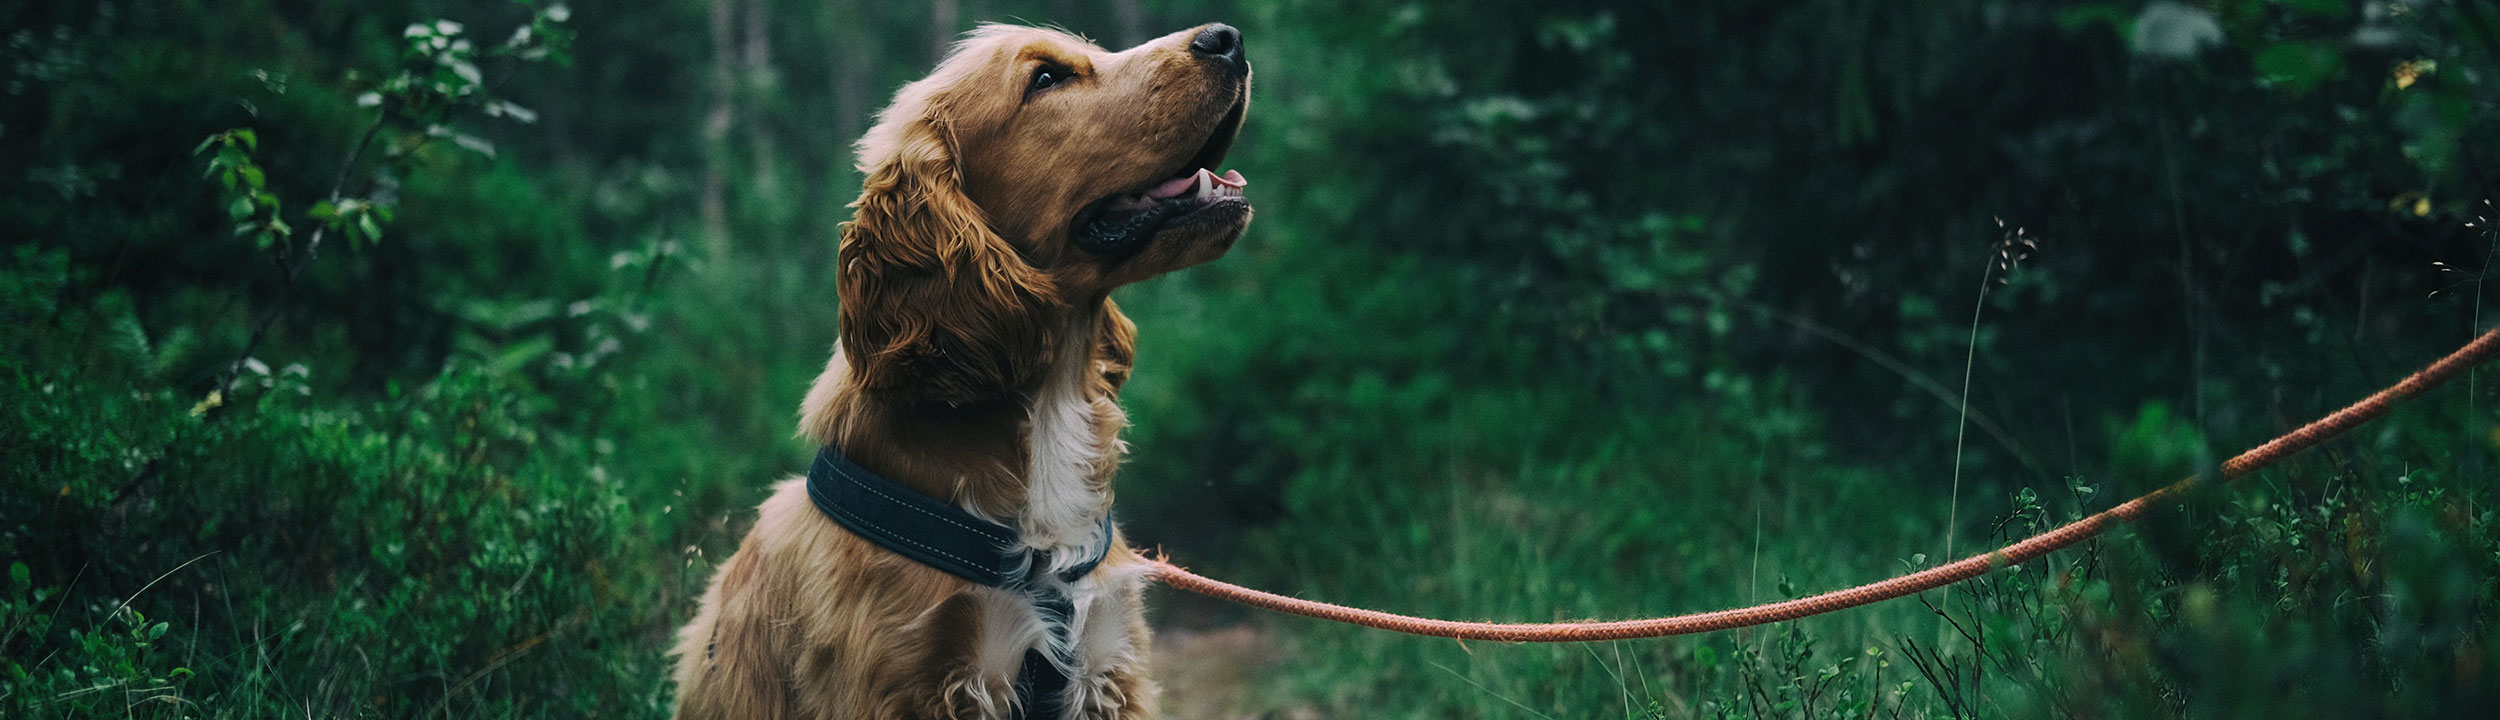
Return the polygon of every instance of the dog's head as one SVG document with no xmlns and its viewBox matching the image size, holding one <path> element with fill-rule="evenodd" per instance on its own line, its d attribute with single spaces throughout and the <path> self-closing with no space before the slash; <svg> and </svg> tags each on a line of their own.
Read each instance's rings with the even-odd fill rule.
<svg viewBox="0 0 2500 720">
<path fill-rule="evenodd" d="M 991 24 L 974 31 L 927 78 L 905 85 L 858 144 L 858 164 L 867 180 L 842 237 L 840 283 L 845 351 L 863 387 L 923 395 L 951 405 L 980 401 L 1026 385 L 1052 350 L 1049 325 L 1067 305 L 1100 297 L 1114 287 L 1214 259 L 1230 248 L 1252 217 L 1240 174 L 1219 167 L 1247 111 L 1250 72 L 1238 30 L 1213 24 L 1175 33 L 1114 54 L 1068 33 Z"/>
</svg>

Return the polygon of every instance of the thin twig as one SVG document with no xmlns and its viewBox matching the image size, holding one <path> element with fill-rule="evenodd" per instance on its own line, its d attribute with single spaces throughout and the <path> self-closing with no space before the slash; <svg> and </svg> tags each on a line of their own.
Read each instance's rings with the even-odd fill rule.
<svg viewBox="0 0 2500 720">
<path fill-rule="evenodd" d="M 1925 600 L 1924 595 L 1916 596 L 1921 604 L 1940 617 L 1951 627 L 1967 641 L 1971 643 L 1978 655 L 1978 659 L 1992 659 L 1979 639 L 1955 619 L 1951 617 L 1947 610 Z"/>
<path fill-rule="evenodd" d="M 215 392 L 221 397 L 231 392 L 242 368 L 291 301 L 293 288 L 302 272 L 315 258 L 326 233 L 326 223 L 316 223 L 299 259 L 288 260 L 282 252 L 280 259 L 283 276 L 276 301 L 256 322 L 246 343 L 217 384 Z M 325 200 L 334 204 L 340 199 L 349 175 L 389 117 L 388 111 L 379 113 L 360 135 L 346 160 L 334 175 L 334 181 Z"/>
</svg>

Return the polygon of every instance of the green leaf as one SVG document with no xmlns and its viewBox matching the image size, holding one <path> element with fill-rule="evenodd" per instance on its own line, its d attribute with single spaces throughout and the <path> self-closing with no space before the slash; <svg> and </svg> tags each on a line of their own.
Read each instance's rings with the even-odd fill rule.
<svg viewBox="0 0 2500 720">
<path fill-rule="evenodd" d="M 544 335 L 539 335 L 507 346 L 487 362 L 486 369 L 489 373 L 497 375 L 507 374 L 520 370 L 539 358 L 555 350 L 554 340 Z"/>
<path fill-rule="evenodd" d="M 237 196 L 227 208 L 230 218 L 239 220 L 250 217 L 253 213 L 254 208 L 248 196 Z"/>
<path fill-rule="evenodd" d="M 536 123 L 539 113 L 526 107 L 503 100 L 494 100 L 485 105 L 484 110 L 489 116 L 509 118 L 520 123 L 529 124 Z"/>
<path fill-rule="evenodd" d="M 168 622 L 161 622 L 149 627 L 146 632 L 145 639 L 151 641 L 157 640 L 168 632 L 170 623 Z"/>
<path fill-rule="evenodd" d="M 205 153 L 211 147 L 223 138 L 226 137 L 226 133 L 217 133 L 209 136 L 199 143 L 195 148 L 192 154 L 197 155 Z"/>
<path fill-rule="evenodd" d="M 357 217 L 357 225 L 362 231 L 368 241 L 377 242 L 382 238 L 382 230 L 371 213 L 359 213 Z"/>
<path fill-rule="evenodd" d="M 256 165 L 247 165 L 239 168 L 243 181 L 256 191 L 265 187 L 265 172 Z"/>
<path fill-rule="evenodd" d="M 257 151 L 257 137 L 255 131 L 249 128 L 240 128 L 232 131 L 234 137 L 250 151 Z"/>
<path fill-rule="evenodd" d="M 454 132 L 451 139 L 459 147 L 485 157 L 491 158 L 496 156 L 496 148 L 492 142 L 478 136 Z"/>
<path fill-rule="evenodd" d="M 329 201 L 325 200 L 317 203 L 309 211 L 309 216 L 314 219 L 328 223 L 338 219 L 337 206 Z"/>
<path fill-rule="evenodd" d="M 22 562 L 11 563 L 9 574 L 14 585 L 23 588 L 31 584 L 31 574 L 29 566 Z"/>
</svg>

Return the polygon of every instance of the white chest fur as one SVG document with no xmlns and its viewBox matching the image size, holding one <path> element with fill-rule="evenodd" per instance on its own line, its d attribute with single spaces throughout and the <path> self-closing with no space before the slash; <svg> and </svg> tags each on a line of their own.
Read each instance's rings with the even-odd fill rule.
<svg viewBox="0 0 2500 720">
<path fill-rule="evenodd" d="M 1093 369 L 1091 323 L 1073 322 L 1060 341 L 1052 367 L 1031 408 L 1028 439 L 1027 498 L 1019 524 L 1027 546 L 1050 554 L 1052 573 L 1072 568 L 1098 556 L 1110 539 L 1103 530 L 1103 519 L 1110 510 L 1108 475 L 1121 452 L 1115 435 L 1123 413 L 1110 398 L 1089 398 L 1088 381 Z"/>
<path fill-rule="evenodd" d="M 1045 657 L 1069 659 L 1069 665 L 1058 668 L 1071 679 L 1062 703 L 1071 717 L 1094 717 L 1135 702 L 1110 681 L 1110 672 L 1136 667 L 1143 661 L 1129 620 L 1138 610 L 1133 604 L 1146 567 L 1126 564 L 1106 567 L 1078 581 L 1060 586 L 1070 597 L 1073 611 L 1064 629 L 1049 628 L 1027 595 L 986 587 L 974 590 L 980 601 L 982 630 L 973 678 L 984 691 L 966 694 L 979 698 L 987 717 L 1006 717 L 1005 704 L 1013 695 L 1012 684 L 1031 648 L 1043 648 Z"/>
</svg>

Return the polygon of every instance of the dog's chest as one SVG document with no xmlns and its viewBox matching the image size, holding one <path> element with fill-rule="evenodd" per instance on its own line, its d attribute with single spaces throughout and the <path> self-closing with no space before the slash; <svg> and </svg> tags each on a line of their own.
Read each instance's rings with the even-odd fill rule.
<svg viewBox="0 0 2500 720">
<path fill-rule="evenodd" d="M 981 614 L 981 631 L 972 660 L 972 680 L 986 704 L 1005 702 L 1016 694 L 1014 686 L 1033 649 L 1052 661 L 1069 679 L 1062 702 L 1077 717 L 1106 717 L 1137 700 L 1126 696 L 1132 688 L 1118 676 L 1135 672 L 1142 660 L 1135 631 L 1139 610 L 1136 602 L 1142 569 L 1108 566 L 1076 582 L 1059 585 L 1071 608 L 1062 622 L 1038 610 L 1031 594 L 982 587 L 974 590 Z"/>
<path fill-rule="evenodd" d="M 1034 399 L 1027 424 L 1027 495 L 1020 522 L 1026 545 L 1049 553 L 1055 573 L 1097 556 L 1110 539 L 1101 530 L 1103 516 L 1110 511 L 1110 476 L 1123 450 L 1116 433 L 1125 425 L 1125 415 L 1112 397 L 1095 393 L 1088 381 L 1097 363 L 1086 361 L 1058 363 Z M 1085 333 L 1072 331 L 1063 357 L 1083 357 Z"/>
</svg>

